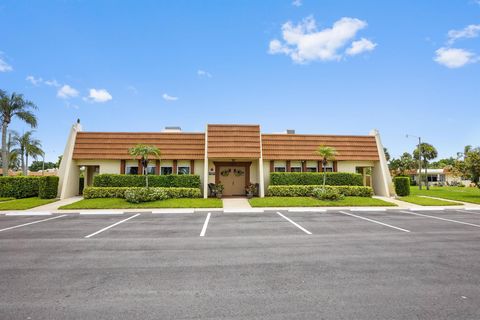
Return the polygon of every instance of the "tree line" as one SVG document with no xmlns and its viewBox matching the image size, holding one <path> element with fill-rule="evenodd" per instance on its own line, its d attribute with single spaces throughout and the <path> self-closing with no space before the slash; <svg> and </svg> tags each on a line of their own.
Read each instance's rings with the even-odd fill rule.
<svg viewBox="0 0 480 320">
<path fill-rule="evenodd" d="M 430 161 L 437 158 L 438 153 L 435 147 L 428 143 L 423 143 L 411 153 L 405 152 L 398 158 L 391 158 L 386 149 L 385 151 L 390 170 L 394 176 L 405 176 L 410 175 L 412 171 L 417 171 L 420 164 L 423 169 L 443 169 L 455 176 L 470 180 L 480 188 L 479 180 L 480 178 L 480 147 L 473 147 L 469 145 L 465 146 L 463 152 L 457 152 L 456 157 L 451 157 L 432 162 Z M 427 179 L 426 175 L 427 171 L 425 171 L 425 179 Z"/>
</svg>

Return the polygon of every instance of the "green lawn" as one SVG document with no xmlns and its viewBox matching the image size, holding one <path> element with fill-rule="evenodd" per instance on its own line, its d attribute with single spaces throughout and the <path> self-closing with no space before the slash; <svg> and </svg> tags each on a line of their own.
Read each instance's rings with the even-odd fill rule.
<svg viewBox="0 0 480 320">
<path fill-rule="evenodd" d="M 462 203 L 447 201 L 416 196 L 410 195 L 412 196 L 407 196 L 399 198 L 399 200 L 419 205 L 424 206 L 447 206 L 458 205 L 462 205 Z"/>
<path fill-rule="evenodd" d="M 264 198 L 254 198 L 249 200 L 252 207 L 305 207 L 348 206 L 395 206 L 395 204 L 374 198 L 362 197 L 346 197 L 342 200 L 336 201 L 324 201 L 309 197 L 266 197 Z"/>
<path fill-rule="evenodd" d="M 411 195 L 421 195 L 442 198 L 452 200 L 474 203 L 480 204 L 480 188 L 460 187 L 431 187 L 429 191 L 424 188 L 422 190 L 418 190 L 419 187 L 411 186 Z"/>
<path fill-rule="evenodd" d="M 33 197 L 31 198 L 17 199 L 10 201 L 8 201 L 0 202 L 0 210 L 23 210 L 32 208 L 36 207 L 57 201 L 57 199 L 41 199 L 37 197 Z"/>
<path fill-rule="evenodd" d="M 15 200 L 15 198 L 11 197 L 2 197 L 4 198 L 0 197 L 0 202 L 8 201 L 13 200 Z"/>
<path fill-rule="evenodd" d="M 124 209 L 147 208 L 222 208 L 223 204 L 221 200 L 217 199 L 190 198 L 172 199 L 162 200 L 142 203 L 136 204 L 127 202 L 125 199 L 115 198 L 98 198 L 96 199 L 84 199 L 74 203 L 60 207 L 59 209 Z"/>
</svg>

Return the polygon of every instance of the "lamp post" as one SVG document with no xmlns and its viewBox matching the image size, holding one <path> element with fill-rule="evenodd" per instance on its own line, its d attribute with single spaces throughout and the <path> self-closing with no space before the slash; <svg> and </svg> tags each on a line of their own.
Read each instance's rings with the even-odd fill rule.
<svg viewBox="0 0 480 320">
<path fill-rule="evenodd" d="M 407 134 L 406 133 L 406 138 L 410 138 L 408 137 L 414 138 L 418 138 L 418 144 L 417 146 L 419 159 L 418 160 L 418 180 L 419 190 L 423 189 L 422 188 L 421 173 L 421 151 L 421 138 L 422 137 L 413 135 Z"/>
</svg>

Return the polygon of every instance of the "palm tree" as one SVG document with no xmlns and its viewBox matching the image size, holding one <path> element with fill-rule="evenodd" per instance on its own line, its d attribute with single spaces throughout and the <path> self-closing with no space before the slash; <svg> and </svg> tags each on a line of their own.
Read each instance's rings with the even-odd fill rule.
<svg viewBox="0 0 480 320">
<path fill-rule="evenodd" d="M 29 156 L 36 160 L 38 156 L 43 156 L 44 152 L 41 148 L 41 144 L 39 140 L 32 137 L 34 131 L 28 131 L 20 136 L 16 136 L 16 142 L 18 146 L 17 150 L 21 157 L 21 161 L 22 171 L 24 175 L 27 175 L 28 163 Z"/>
<path fill-rule="evenodd" d="M 428 175 L 427 167 L 428 169 L 428 161 L 434 159 L 438 156 L 438 152 L 434 146 L 428 143 L 421 143 L 419 147 L 414 152 L 414 158 L 418 160 L 422 158 L 423 158 L 423 163 L 425 170 L 425 182 L 427 190 L 429 190 L 428 178 L 427 173 Z M 418 149 L 420 149 L 421 154 L 420 155 Z"/>
<path fill-rule="evenodd" d="M 0 118 L 2 133 L 2 159 L 9 159 L 9 156 L 7 142 L 7 130 L 13 118 L 17 118 L 22 120 L 33 128 L 37 127 L 37 117 L 32 113 L 31 109 L 37 109 L 36 105 L 32 102 L 28 100 L 25 100 L 22 94 L 13 93 L 9 96 L 6 91 L 0 90 Z M 2 161 L 3 175 L 8 175 L 8 165 L 9 161 Z"/>
<path fill-rule="evenodd" d="M 15 148 L 17 145 L 17 139 L 18 135 L 17 131 L 9 130 L 8 134 L 7 147 L 7 153 L 9 156 L 9 169 L 16 170 L 18 169 L 20 160 L 19 159 L 19 155 L 16 149 Z"/>
<path fill-rule="evenodd" d="M 137 145 L 129 149 L 129 154 L 135 158 L 135 159 L 140 158 L 143 166 L 146 177 L 146 185 L 147 189 L 149 187 L 148 182 L 148 168 L 149 156 L 153 156 L 159 158 L 160 158 L 160 151 L 157 147 L 149 145 L 139 144 L 137 144 Z"/>
<path fill-rule="evenodd" d="M 316 154 L 320 156 L 322 158 L 323 178 L 323 190 L 325 189 L 326 179 L 326 174 L 325 170 L 326 166 L 330 160 L 334 160 L 336 155 L 338 154 L 338 153 L 334 147 L 324 146 L 319 146 L 316 151 Z"/>
</svg>

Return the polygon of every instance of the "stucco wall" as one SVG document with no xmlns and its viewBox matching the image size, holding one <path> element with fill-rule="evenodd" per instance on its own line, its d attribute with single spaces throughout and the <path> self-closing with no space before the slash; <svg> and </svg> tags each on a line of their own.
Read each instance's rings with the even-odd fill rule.
<svg viewBox="0 0 480 320">
<path fill-rule="evenodd" d="M 373 167 L 374 165 L 374 161 L 338 161 L 337 164 L 337 171 L 340 172 L 356 173 L 356 167 Z"/>
<path fill-rule="evenodd" d="M 76 166 L 99 166 L 99 173 L 102 174 L 120 174 L 120 160 L 76 160 L 75 163 Z"/>
</svg>

